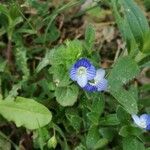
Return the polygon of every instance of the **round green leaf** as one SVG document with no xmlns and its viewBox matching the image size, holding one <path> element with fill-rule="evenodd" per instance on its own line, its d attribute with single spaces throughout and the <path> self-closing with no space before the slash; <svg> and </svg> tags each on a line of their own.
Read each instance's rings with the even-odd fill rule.
<svg viewBox="0 0 150 150">
<path fill-rule="evenodd" d="M 67 87 L 60 87 L 56 89 L 55 94 L 57 102 L 61 104 L 59 105 L 66 106 L 72 106 L 77 100 L 78 93 L 78 89 L 77 86 L 72 85 L 72 86 L 65 88 Z"/>
</svg>

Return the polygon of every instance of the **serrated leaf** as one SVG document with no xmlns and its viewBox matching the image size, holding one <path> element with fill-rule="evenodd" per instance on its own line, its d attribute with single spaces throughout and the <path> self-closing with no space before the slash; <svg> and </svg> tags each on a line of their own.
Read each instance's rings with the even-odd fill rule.
<svg viewBox="0 0 150 150">
<path fill-rule="evenodd" d="M 115 99 L 123 106 L 128 113 L 133 114 L 137 114 L 138 110 L 137 103 L 137 101 L 130 92 L 125 90 L 126 89 L 121 88 L 116 90 L 111 90 L 110 92 Z"/>
<path fill-rule="evenodd" d="M 75 61 L 81 57 L 82 51 L 82 42 L 78 40 L 74 40 L 72 41 L 68 41 L 64 44 L 66 44 L 65 52 L 66 51 L 64 56 L 67 61 L 66 62 L 67 64 L 65 65 L 69 66 L 71 66 L 69 65 L 74 63 L 74 61 Z"/>
<path fill-rule="evenodd" d="M 9 91 L 9 95 L 4 99 L 12 99 L 17 96 L 18 96 L 18 90 L 20 90 L 23 83 L 21 80 L 19 83 L 13 85 L 12 89 Z"/>
<path fill-rule="evenodd" d="M 45 67 L 49 64 L 50 64 L 49 59 L 50 52 L 48 52 L 44 55 L 46 56 L 41 60 L 36 69 L 36 73 L 38 73 Z"/>
<path fill-rule="evenodd" d="M 21 97 L 17 97 L 15 101 L 12 100 L 8 100 L 0 101 L 0 114 L 9 121 L 14 121 L 17 127 L 23 126 L 28 129 L 36 129 L 46 125 L 51 121 L 52 116 L 50 111 L 43 105 L 31 99 L 29 99 Z"/>
<path fill-rule="evenodd" d="M 21 70 L 24 76 L 22 77 L 25 79 L 27 79 L 28 78 L 30 73 L 28 72 L 30 72 L 27 65 L 27 60 L 26 51 L 24 47 L 17 47 L 15 50 L 15 55 L 16 63 L 19 71 L 20 70 Z"/>
<path fill-rule="evenodd" d="M 130 80 L 133 79 L 137 74 L 138 76 L 139 70 L 138 66 L 135 61 L 130 58 L 131 57 L 125 56 L 127 57 L 122 57 L 118 59 L 118 60 L 114 66 L 109 76 L 108 80 L 110 88 L 110 90 L 119 89 L 122 85 L 126 83 Z"/>
<path fill-rule="evenodd" d="M 72 40 L 74 41 L 66 41 L 65 45 L 61 45 L 61 46 L 55 49 L 52 49 L 50 52 L 49 56 L 49 60 L 51 64 L 57 66 L 55 65 L 59 65 L 61 64 L 67 67 L 70 67 L 70 63 L 72 65 L 74 62 L 75 61 L 80 58 L 82 51 L 82 44 L 81 42 L 77 40 Z"/>
<path fill-rule="evenodd" d="M 65 48 L 63 45 L 59 47 L 54 49 L 50 50 L 49 56 L 49 60 L 51 65 L 55 65 L 56 66 L 57 65 L 64 64 L 65 60 L 65 56 L 64 58 L 65 52 Z"/>
<path fill-rule="evenodd" d="M 92 25 L 88 25 L 86 28 L 85 35 L 85 44 L 87 45 L 85 45 L 88 50 L 91 50 L 94 44 L 95 36 L 95 31 Z"/>
<path fill-rule="evenodd" d="M 56 89 L 55 93 L 56 99 L 59 104 L 63 106 L 71 106 L 77 101 L 78 93 L 79 91 L 77 86 L 73 85 L 69 87 L 60 87 Z"/>
<path fill-rule="evenodd" d="M 69 85 L 70 81 L 69 73 L 67 69 L 64 67 L 66 66 L 60 65 L 56 66 L 52 66 L 49 70 L 50 73 L 53 74 L 53 80 L 55 84 L 56 82 L 56 86 L 59 87 L 64 87 L 68 85 Z"/>
</svg>

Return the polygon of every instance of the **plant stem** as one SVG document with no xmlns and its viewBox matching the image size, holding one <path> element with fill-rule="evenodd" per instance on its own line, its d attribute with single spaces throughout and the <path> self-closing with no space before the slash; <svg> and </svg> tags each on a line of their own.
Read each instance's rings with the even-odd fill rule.
<svg viewBox="0 0 150 150">
<path fill-rule="evenodd" d="M 9 65 L 11 65 L 12 61 L 12 43 L 10 39 L 8 41 L 6 54 L 6 58 Z"/>
</svg>

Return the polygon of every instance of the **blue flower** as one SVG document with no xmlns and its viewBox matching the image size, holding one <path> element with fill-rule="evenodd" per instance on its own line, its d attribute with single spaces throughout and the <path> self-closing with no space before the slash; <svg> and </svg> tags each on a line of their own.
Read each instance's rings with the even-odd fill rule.
<svg viewBox="0 0 150 150">
<path fill-rule="evenodd" d="M 148 130 L 150 130 L 150 115 L 146 114 L 144 114 L 140 116 L 134 115 L 132 115 L 132 117 L 134 121 L 134 122 L 138 127 Z"/>
<path fill-rule="evenodd" d="M 103 69 L 98 69 L 96 72 L 96 76 L 95 76 L 93 81 L 89 81 L 84 88 L 86 91 L 91 91 L 89 92 L 98 91 L 105 91 L 107 89 L 108 81 L 104 78 L 105 74 L 105 70 Z"/>
<path fill-rule="evenodd" d="M 77 82 L 82 88 L 87 84 L 88 80 L 92 80 L 95 76 L 96 74 L 96 70 L 94 66 L 90 63 L 90 61 L 85 58 L 81 58 L 83 59 L 79 59 L 72 67 L 70 71 L 70 77 L 73 81 L 77 81 Z"/>
</svg>

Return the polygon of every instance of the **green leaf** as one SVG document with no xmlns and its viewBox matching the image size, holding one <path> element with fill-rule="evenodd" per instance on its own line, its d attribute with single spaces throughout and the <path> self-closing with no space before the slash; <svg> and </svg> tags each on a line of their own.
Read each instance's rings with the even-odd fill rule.
<svg viewBox="0 0 150 150">
<path fill-rule="evenodd" d="M 86 150 L 86 147 L 81 144 L 80 143 L 77 147 L 76 146 L 74 150 Z"/>
<path fill-rule="evenodd" d="M 105 138 L 100 139 L 96 144 L 95 143 L 94 150 L 100 150 L 98 149 L 102 148 L 108 144 L 108 140 Z"/>
<path fill-rule="evenodd" d="M 91 124 L 98 125 L 99 121 L 99 117 L 100 117 L 98 113 L 94 112 L 89 112 L 87 115 L 88 119 L 93 123 Z"/>
<path fill-rule="evenodd" d="M 40 150 L 43 150 L 43 148 L 45 145 L 45 144 L 49 139 L 51 135 L 50 134 L 47 128 L 45 127 L 43 127 L 38 129 L 34 131 L 33 132 L 33 138 L 34 148 L 36 149 L 40 148 Z"/>
<path fill-rule="evenodd" d="M 146 19 L 146 18 L 143 13 L 133 0 L 123 0 L 122 2 L 124 9 L 124 14 L 127 21 L 132 32 L 137 43 L 140 48 L 143 46 L 143 39 L 145 34 L 149 31 L 149 27 L 148 22 Z"/>
<path fill-rule="evenodd" d="M 31 99 L 29 99 L 21 97 L 17 97 L 15 101 L 8 100 L 2 101 L 0 101 L 0 114 L 9 121 L 14 121 L 17 127 L 23 126 L 29 129 L 36 129 L 46 125 L 50 122 L 52 117 L 51 113 L 46 107 L 39 103 Z"/>
<path fill-rule="evenodd" d="M 60 65 L 56 66 L 52 66 L 49 70 L 52 75 L 53 73 L 53 80 L 57 87 L 64 87 L 69 85 L 70 83 L 69 71 L 64 67 L 66 66 Z"/>
<path fill-rule="evenodd" d="M 56 89 L 55 93 L 56 99 L 59 104 L 63 106 L 71 106 L 77 101 L 78 93 L 79 91 L 77 86 L 73 85 L 72 86 L 66 87 L 60 87 Z"/>
<path fill-rule="evenodd" d="M 130 117 L 131 119 L 130 114 L 128 114 L 120 105 L 117 109 L 117 117 L 121 123 L 125 124 L 129 124 L 130 122 Z"/>
<path fill-rule="evenodd" d="M 111 90 L 110 92 L 115 99 L 123 106 L 128 113 L 133 114 L 137 114 L 138 110 L 137 103 L 137 101 L 130 92 L 125 90 L 126 89 L 121 88 L 117 90 Z"/>
<path fill-rule="evenodd" d="M 65 56 L 64 58 L 65 54 L 65 49 L 64 45 L 62 45 L 56 49 L 54 49 L 50 50 L 49 56 L 49 60 L 51 65 L 55 65 L 56 66 L 57 65 L 64 64 L 65 60 Z"/>
<path fill-rule="evenodd" d="M 47 143 L 48 147 L 48 148 L 52 148 L 55 149 L 57 145 L 57 140 L 55 136 L 53 135 L 48 141 Z"/>
<path fill-rule="evenodd" d="M 138 6 L 133 0 L 124 0 L 122 1 L 123 3 L 125 8 L 130 10 L 131 12 L 132 10 L 132 14 L 133 13 L 135 18 L 136 18 L 139 25 L 143 33 L 146 33 L 149 29 L 148 21 L 147 20 L 144 14 Z M 134 24 L 135 25 L 133 20 L 132 19 L 134 18 L 128 18 L 132 20 L 132 24 Z"/>
<path fill-rule="evenodd" d="M 99 118 L 102 113 L 104 109 L 104 107 L 105 103 L 104 105 L 104 100 L 101 95 L 99 98 L 98 95 L 95 95 L 95 97 L 93 97 L 93 101 L 92 105 L 90 109 L 91 109 L 91 113 L 90 111 L 87 115 L 89 119 L 93 124 L 98 125 L 99 121 Z"/>
<path fill-rule="evenodd" d="M 109 76 L 108 81 L 110 86 L 110 90 L 119 89 L 122 85 L 126 83 L 130 80 L 133 79 L 137 74 L 138 76 L 139 70 L 138 66 L 134 60 L 127 56 L 124 57 L 122 57 L 118 59 L 118 60 L 114 66 Z"/>
<path fill-rule="evenodd" d="M 18 96 L 18 90 L 20 90 L 22 86 L 23 82 L 21 81 L 18 83 L 13 85 L 12 89 L 9 91 L 9 95 L 4 99 L 9 99 L 7 100 L 12 99 L 17 96 Z"/>
<path fill-rule="evenodd" d="M 95 98 L 93 98 L 93 101 L 91 109 L 92 112 L 98 113 L 99 117 L 101 115 L 104 109 L 105 103 L 103 98 L 100 94 L 99 96 L 99 92 L 98 95 L 95 96 Z"/>
<path fill-rule="evenodd" d="M 0 4 L 0 13 L 2 13 L 6 15 L 10 20 L 11 18 L 9 12 L 7 8 L 4 4 Z"/>
<path fill-rule="evenodd" d="M 67 111 L 65 114 L 70 123 L 70 124 L 76 131 L 80 131 L 79 130 L 81 126 L 82 119 L 81 118 L 78 114 L 78 112 L 73 111 L 75 110 L 69 110 L 71 111 Z"/>
<path fill-rule="evenodd" d="M 108 127 L 102 128 L 102 126 L 99 130 L 99 131 L 103 138 L 108 139 L 110 141 L 112 141 L 114 136 L 115 136 L 116 133 L 114 132 L 116 132 L 114 128 L 110 127 Z"/>
<path fill-rule="evenodd" d="M 150 54 L 150 39 L 149 41 L 150 37 L 150 29 L 149 32 L 148 31 L 146 35 L 145 33 L 144 40 L 144 44 L 142 50 L 143 53 Z"/>
<path fill-rule="evenodd" d="M 150 61 L 144 63 L 139 67 L 141 68 L 150 67 Z"/>
<path fill-rule="evenodd" d="M 77 40 L 72 40 L 74 41 L 66 41 L 65 45 L 61 45 L 60 47 L 53 49 L 50 51 L 49 58 L 50 64 L 51 64 L 55 66 L 59 65 L 63 65 L 70 68 L 70 67 L 75 61 L 81 57 L 82 51 L 82 44 L 81 42 Z"/>
<path fill-rule="evenodd" d="M 88 132 L 88 134 L 86 138 L 86 144 L 88 149 L 93 149 L 95 145 L 99 140 L 100 139 L 100 135 L 98 129 L 98 127 L 96 126 L 91 126 Z"/>
<path fill-rule="evenodd" d="M 82 42 L 78 40 L 74 40 L 72 41 L 66 41 L 65 55 L 62 57 L 65 57 L 67 65 L 67 69 L 69 67 L 70 70 L 70 63 L 72 65 L 75 61 L 81 57 L 82 53 Z"/>
<path fill-rule="evenodd" d="M 104 125 L 108 126 L 117 125 L 121 123 L 119 121 L 116 114 L 110 114 L 100 119 L 100 125 L 103 125 L 106 126 Z"/>
<path fill-rule="evenodd" d="M 1 59 L 0 60 L 0 72 L 4 72 L 7 62 Z"/>
<path fill-rule="evenodd" d="M 138 128 L 131 126 L 124 126 L 120 129 L 119 134 L 120 135 L 124 137 L 125 137 L 133 135 L 138 137 L 141 133 L 142 135 L 142 130 L 139 128 Z"/>
<path fill-rule="evenodd" d="M 134 54 L 138 50 L 142 51 L 143 43 L 144 45 L 143 41 L 145 34 L 149 31 L 149 27 L 148 22 L 145 16 L 138 6 L 137 5 L 133 0 L 111 0 L 115 17 L 120 30 L 127 44 L 128 49 Z M 122 7 L 121 11 L 118 8 L 119 5 L 121 9 Z M 123 15 L 120 13 L 121 12 L 123 12 Z"/>
<path fill-rule="evenodd" d="M 50 64 L 49 59 L 50 52 L 48 51 L 45 55 L 45 57 L 41 60 L 36 69 L 36 73 L 38 73 L 45 67 Z"/>
<path fill-rule="evenodd" d="M 140 141 L 135 138 L 131 136 L 131 137 L 124 138 L 123 141 L 123 150 L 145 150 L 144 144 L 140 142 Z"/>
<path fill-rule="evenodd" d="M 111 0 L 112 5 L 113 9 L 113 12 L 117 23 L 120 31 L 127 45 L 128 51 L 134 53 L 138 50 L 138 47 L 136 43 L 135 39 L 128 23 L 126 19 L 122 17 L 119 11 L 117 6 L 119 5 L 118 1 L 116 0 Z"/>
<path fill-rule="evenodd" d="M 58 132 L 63 139 L 64 141 L 64 145 L 62 146 L 64 150 L 69 150 L 69 145 L 68 147 L 67 141 L 63 132 L 60 127 L 53 123 L 51 124 L 54 129 Z"/>
</svg>

